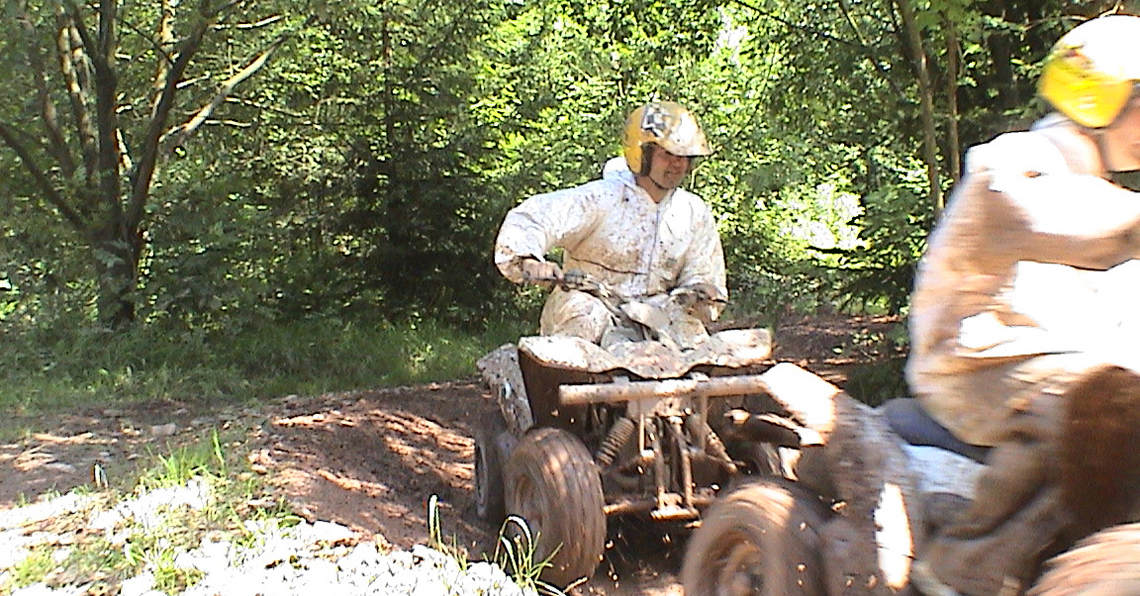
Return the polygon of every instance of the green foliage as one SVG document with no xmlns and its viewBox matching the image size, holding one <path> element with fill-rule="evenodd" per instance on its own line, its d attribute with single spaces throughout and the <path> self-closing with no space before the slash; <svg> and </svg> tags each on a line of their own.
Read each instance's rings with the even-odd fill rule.
<svg viewBox="0 0 1140 596">
<path fill-rule="evenodd" d="M 855 367 L 848 373 L 844 388 L 851 396 L 866 404 L 875 407 L 890 399 L 910 396 L 910 391 L 905 381 L 904 369 L 905 365 L 905 358 L 895 357 L 885 359 L 879 362 L 861 364 Z"/>
<path fill-rule="evenodd" d="M 901 312 L 908 303 L 918 259 L 924 250 L 926 234 L 932 217 L 932 209 L 914 209 L 921 201 L 906 188 L 894 186 L 884 188 L 865 197 L 866 209 L 859 222 L 864 232 L 864 244 L 860 247 L 840 252 L 837 268 L 841 273 L 839 286 L 843 294 L 859 301 L 862 309 L 877 307 L 891 313 Z"/>
<path fill-rule="evenodd" d="M 841 308 L 901 311 L 935 211 L 927 183 L 921 98 L 927 93 L 933 109 L 940 191 L 947 191 L 962 148 L 1033 120 L 1042 110 L 1033 89 L 1041 60 L 1054 40 L 1075 22 L 1121 4 L 1112 2 L 938 0 L 911 3 L 932 83 L 923 89 L 894 3 L 683 0 L 584 1 L 580 0 L 438 2 L 401 0 L 385 3 L 315 2 L 301 10 L 283 3 L 234 3 L 204 38 L 164 126 L 179 124 L 211 98 L 219 84 L 266 47 L 275 47 L 269 62 L 227 96 L 193 135 L 163 147 L 142 212 L 137 283 L 123 296 L 151 332 L 126 332 L 117 363 L 93 355 L 97 379 L 58 349 L 61 329 L 99 328 L 98 307 L 107 292 L 107 246 L 98 247 L 44 196 L 45 188 L 11 146 L 0 146 L 0 321 L 30 343 L 9 376 L 53 373 L 52 384 L 131 393 L 142 383 L 160 393 L 254 393 L 268 371 L 299 371 L 337 336 L 354 343 L 357 323 L 396 330 L 414 325 L 472 333 L 534 325 L 542 295 L 512 287 L 495 271 L 489 253 L 505 211 L 528 195 L 593 179 L 617 149 L 624 115 L 649 98 L 675 99 L 695 109 L 716 149 L 687 185 L 710 202 L 720 222 L 728 263 L 733 315 L 773 323 L 785 312 Z M 157 50 L 154 7 L 120 5 L 118 63 L 119 127 L 132 159 L 149 123 Z M 0 24 L 0 64 L 16 75 L 0 92 L 0 125 L 39 122 L 45 116 L 28 69 L 28 36 L 42 49 L 52 37 L 51 3 L 30 6 L 29 30 L 13 17 Z M 409 346 L 369 371 L 345 363 L 332 367 L 343 385 L 419 375 L 441 349 Z M 56 176 L 48 140 L 33 127 L 21 128 L 35 163 L 62 196 L 79 199 L 88 179 Z M 52 72 L 48 92 L 62 121 L 70 117 L 63 88 Z M 175 373 L 167 346 L 177 346 L 202 366 Z M 199 21 L 191 5 L 177 6 L 176 36 Z M 72 337 L 82 354 L 108 338 L 93 331 Z M 277 330 L 290 328 L 317 338 L 288 344 Z M 67 129 L 64 141 L 76 157 L 78 139 Z M 232 359 L 212 359 L 206 352 L 217 345 Z M 302 391 L 327 383 L 302 377 Z M 257 356 L 245 361 L 231 343 Z"/>
<path fill-rule="evenodd" d="M 0 105 L 0 143 L 16 201 L 28 203 L 20 228 L 39 241 L 69 243 L 74 250 L 58 268 L 71 274 L 81 262 L 77 286 L 67 288 L 105 326 L 117 328 L 132 322 L 141 303 L 139 266 L 149 245 L 147 218 L 153 191 L 163 187 L 162 166 L 168 153 L 184 153 L 183 145 L 203 126 L 214 124 L 246 125 L 238 120 L 226 120 L 225 100 L 263 64 L 281 39 L 274 25 L 280 18 L 262 19 L 262 3 L 208 1 L 188 5 L 106 4 L 95 5 L 58 1 L 6 4 L 4 53 L 14 58 L 8 87 L 19 100 Z M 55 255 L 17 237 L 5 239 L 29 257 L 4 264 L 29 263 L 34 276 L 40 267 L 56 269 Z M 42 289 L 36 281 L 15 286 L 10 272 L 5 275 L 27 305 Z"/>
</svg>

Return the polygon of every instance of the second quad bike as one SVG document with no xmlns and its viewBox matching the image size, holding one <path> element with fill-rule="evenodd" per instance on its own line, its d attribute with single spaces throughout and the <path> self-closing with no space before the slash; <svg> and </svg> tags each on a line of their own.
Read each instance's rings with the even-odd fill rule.
<svg viewBox="0 0 1140 596">
<path fill-rule="evenodd" d="M 812 373 L 789 363 L 780 363 L 759 376 L 777 409 L 728 412 L 734 426 L 723 434 L 775 445 L 792 465 L 784 466 L 786 473 L 746 480 L 711 505 L 687 543 L 681 579 L 687 596 L 814 596 L 920 594 L 943 596 L 950 593 L 940 582 L 925 582 L 916 567 L 928 535 L 968 503 L 984 464 L 900 430 L 882 408 L 869 408 Z M 1044 498 L 1056 498 L 1072 522 L 1056 544 L 1022 562 L 1026 577 L 986 577 L 984 558 L 1012 556 L 1038 544 L 1033 528 L 1054 525 L 1057 518 L 1032 503 L 1016 515 L 1023 523 L 1002 525 L 986 549 L 979 549 L 969 582 L 996 596 L 1140 596 L 1140 425 L 1140 375 L 1126 368 L 1107 366 L 1088 375 L 1066 394 L 1065 430 L 1056 471 L 1061 481 Z"/>
<path fill-rule="evenodd" d="M 724 442 L 717 429 L 731 405 L 739 406 L 757 391 L 755 371 L 771 354 L 771 334 L 765 329 L 736 329 L 709 334 L 701 322 L 688 314 L 685 304 L 709 297 L 695 288 L 692 295 L 679 291 L 655 301 L 630 299 L 585 275 L 569 271 L 560 282 L 563 290 L 586 292 L 604 302 L 617 324 L 598 344 L 567 336 L 534 336 L 503 346 L 480 359 L 478 366 L 500 407 L 479 424 L 475 439 L 475 476 L 477 513 L 495 523 L 509 515 L 521 517 L 531 529 L 537 560 L 550 559 L 541 576 L 544 581 L 562 587 L 592 574 L 604 555 L 608 517 L 636 514 L 656 521 L 694 522 L 733 476 L 767 470 L 773 459 L 754 443 L 735 445 Z"/>
</svg>

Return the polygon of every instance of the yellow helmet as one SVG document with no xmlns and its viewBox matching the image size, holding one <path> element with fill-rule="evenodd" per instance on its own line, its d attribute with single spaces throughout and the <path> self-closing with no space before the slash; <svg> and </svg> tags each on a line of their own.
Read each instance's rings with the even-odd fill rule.
<svg viewBox="0 0 1140 596">
<path fill-rule="evenodd" d="M 1054 46 L 1045 62 L 1039 84 L 1039 93 L 1056 109 L 1082 126 L 1098 128 L 1111 124 L 1123 109 L 1140 79 L 1140 16 L 1113 15 L 1092 19 L 1077 26 L 1063 36 Z"/>
<path fill-rule="evenodd" d="M 646 169 L 644 146 L 648 144 L 656 144 L 674 155 L 690 157 L 711 155 L 707 140 L 694 115 L 680 104 L 664 101 L 654 101 L 637 108 L 627 118 L 623 131 L 622 143 L 624 156 L 629 167 L 635 174 L 644 174 Z"/>
</svg>

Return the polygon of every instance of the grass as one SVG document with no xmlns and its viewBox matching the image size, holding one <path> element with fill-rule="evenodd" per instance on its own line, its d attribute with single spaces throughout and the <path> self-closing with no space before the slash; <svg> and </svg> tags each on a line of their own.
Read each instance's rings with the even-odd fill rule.
<svg viewBox="0 0 1140 596">
<path fill-rule="evenodd" d="M 196 548 L 207 538 L 222 536 L 239 547 L 257 544 L 261 529 L 290 527 L 302 519 L 255 474 L 245 469 L 245 450 L 237 448 L 240 431 L 212 428 L 200 436 L 142 455 L 133 469 L 95 467 L 92 486 L 77 488 L 76 492 L 94 494 L 86 507 L 34 523 L 47 525 L 51 532 L 68 539 L 35 545 L 25 559 L 14 566 L 5 580 L 0 582 L 0 593 L 41 582 L 51 587 L 89 585 L 87 593 L 116 593 L 124 580 L 148 572 L 153 578 L 155 590 L 174 594 L 196 583 L 202 573 L 175 564 L 177 554 Z M 112 520 L 110 527 L 99 529 L 90 527 L 100 513 Z M 126 505 L 150 499 L 145 515 Z M 40 496 L 44 501 L 61 495 L 53 493 Z"/>
<path fill-rule="evenodd" d="M 156 454 L 157 465 L 140 477 L 138 484 L 145 490 L 182 486 L 194 478 L 207 478 L 224 479 L 228 477 L 228 465 L 222 449 L 220 436 L 216 429 L 212 429 L 209 443 L 202 442 L 178 446 L 170 455 Z"/>
<path fill-rule="evenodd" d="M 54 558 L 54 549 L 37 548 L 32 550 L 31 554 L 13 568 L 11 583 L 7 585 L 0 584 L 0 589 L 8 590 L 29 585 L 44 580 L 53 569 L 57 568 L 58 564 Z"/>
<path fill-rule="evenodd" d="M 556 587 L 541 580 L 542 571 L 551 566 L 551 561 L 557 553 L 557 547 L 546 559 L 538 559 L 537 554 L 537 536 L 533 535 L 526 520 L 516 515 L 509 515 L 500 528 L 497 545 L 493 557 L 494 563 L 509 573 L 517 584 L 525 589 L 532 589 L 539 593 L 554 596 L 565 596 L 564 592 Z"/>
<path fill-rule="evenodd" d="M 539 559 L 536 555 L 537 543 L 526 521 L 517 515 L 510 515 L 500 527 L 497 545 L 491 561 L 506 572 L 519 587 L 549 596 L 566 596 L 565 592 L 541 580 L 540 576 L 545 569 L 551 566 L 550 562 L 558 550 L 545 559 Z M 449 539 L 443 536 L 437 496 L 432 494 L 428 503 L 428 520 L 429 546 L 452 557 L 464 569 L 468 563 L 467 553 L 453 538 Z"/>
<path fill-rule="evenodd" d="M 112 335 L 89 329 L 0 329 L 5 338 L 8 365 L 0 369 L 0 409 L 8 414 L 0 425 L 0 441 L 20 432 L 12 418 L 31 417 L 47 412 L 98 405 L 103 408 L 126 402 L 169 401 L 207 405 L 244 402 L 293 394 L 310 395 L 328 392 L 469 378 L 475 374 L 475 360 L 495 346 L 518 337 L 518 329 L 502 329 L 475 336 L 419 321 L 401 324 L 352 322 L 330 319 L 313 319 L 240 330 L 188 331 L 145 325 Z"/>
</svg>

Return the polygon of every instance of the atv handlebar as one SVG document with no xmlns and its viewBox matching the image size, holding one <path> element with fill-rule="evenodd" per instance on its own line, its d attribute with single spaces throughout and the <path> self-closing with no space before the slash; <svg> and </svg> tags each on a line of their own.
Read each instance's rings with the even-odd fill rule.
<svg viewBox="0 0 1140 596">
<path fill-rule="evenodd" d="M 579 291 L 587 293 L 605 301 L 615 300 L 619 303 L 629 302 L 630 299 L 587 273 L 577 270 L 565 271 L 561 280 L 555 280 L 556 285 L 564 291 Z"/>
<path fill-rule="evenodd" d="M 589 274 L 578 270 L 567 270 L 561 279 L 546 279 L 541 281 L 556 284 L 561 290 L 568 291 L 575 290 L 587 293 L 600 299 L 604 302 L 620 304 L 633 301 L 637 299 L 625 295 L 599 281 Z M 722 304 L 727 302 L 715 286 L 705 283 L 698 283 L 693 285 L 675 288 L 668 293 L 681 304 L 685 306 L 690 306 L 702 302 Z"/>
</svg>

